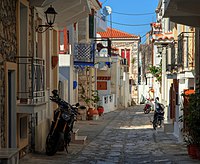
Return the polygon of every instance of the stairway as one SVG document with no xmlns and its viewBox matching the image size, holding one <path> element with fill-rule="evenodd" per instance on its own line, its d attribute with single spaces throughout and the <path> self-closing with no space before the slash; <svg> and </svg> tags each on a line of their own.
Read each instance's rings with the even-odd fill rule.
<svg viewBox="0 0 200 164">
<path fill-rule="evenodd" d="M 85 144 L 86 142 L 87 136 L 78 136 L 78 133 L 79 129 L 74 129 L 71 137 L 71 143 L 76 144 Z"/>
</svg>

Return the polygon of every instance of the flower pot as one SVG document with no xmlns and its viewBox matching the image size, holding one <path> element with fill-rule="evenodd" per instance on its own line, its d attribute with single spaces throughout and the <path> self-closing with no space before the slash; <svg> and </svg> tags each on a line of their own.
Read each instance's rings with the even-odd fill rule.
<svg viewBox="0 0 200 164">
<path fill-rule="evenodd" d="M 197 145 L 196 154 L 197 159 L 199 159 L 200 161 L 200 147 L 198 146 Z"/>
<path fill-rule="evenodd" d="M 191 145 L 188 145 L 188 154 L 191 158 L 196 159 L 197 159 L 197 153 L 198 149 L 197 145 L 193 144 L 189 144 Z"/>
<path fill-rule="evenodd" d="M 98 115 L 98 110 L 97 109 L 89 108 L 87 112 L 88 116 L 91 117 L 94 115 Z"/>
<path fill-rule="evenodd" d="M 104 112 L 104 107 L 102 106 L 98 106 L 98 108 L 97 108 L 99 116 L 101 116 Z"/>
<path fill-rule="evenodd" d="M 78 109 L 79 115 L 77 115 L 77 119 L 80 120 L 86 120 L 87 116 L 86 118 L 87 114 L 87 108 L 84 106 L 80 106 Z"/>
</svg>

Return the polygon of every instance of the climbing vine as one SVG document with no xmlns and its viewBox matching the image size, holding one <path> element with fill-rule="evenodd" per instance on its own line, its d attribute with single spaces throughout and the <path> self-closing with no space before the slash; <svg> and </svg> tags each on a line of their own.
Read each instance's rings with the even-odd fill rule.
<svg viewBox="0 0 200 164">
<path fill-rule="evenodd" d="M 162 80 L 162 65 L 161 64 L 158 66 L 149 66 L 148 70 L 149 70 L 151 74 L 155 77 L 158 82 L 161 82 Z"/>
</svg>

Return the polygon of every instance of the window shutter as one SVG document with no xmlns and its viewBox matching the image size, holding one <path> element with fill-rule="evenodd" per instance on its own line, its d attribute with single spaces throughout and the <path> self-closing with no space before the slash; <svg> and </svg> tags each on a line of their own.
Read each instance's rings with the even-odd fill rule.
<svg viewBox="0 0 200 164">
<path fill-rule="evenodd" d="M 89 38 L 94 38 L 94 15 L 89 15 Z"/>
</svg>

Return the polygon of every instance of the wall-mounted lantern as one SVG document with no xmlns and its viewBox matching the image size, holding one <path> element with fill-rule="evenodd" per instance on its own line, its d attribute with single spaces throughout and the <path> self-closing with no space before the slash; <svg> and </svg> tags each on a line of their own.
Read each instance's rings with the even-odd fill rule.
<svg viewBox="0 0 200 164">
<path fill-rule="evenodd" d="M 43 25 L 38 25 L 38 27 L 36 29 L 37 32 L 42 33 L 46 31 L 46 30 L 50 28 L 51 30 L 53 27 L 53 23 L 54 25 L 56 15 L 57 13 L 54 8 L 50 5 L 50 7 L 44 12 L 45 14 L 47 24 Z"/>
<path fill-rule="evenodd" d="M 163 48 L 162 46 L 157 46 L 157 52 L 160 54 L 162 54 Z"/>
</svg>

